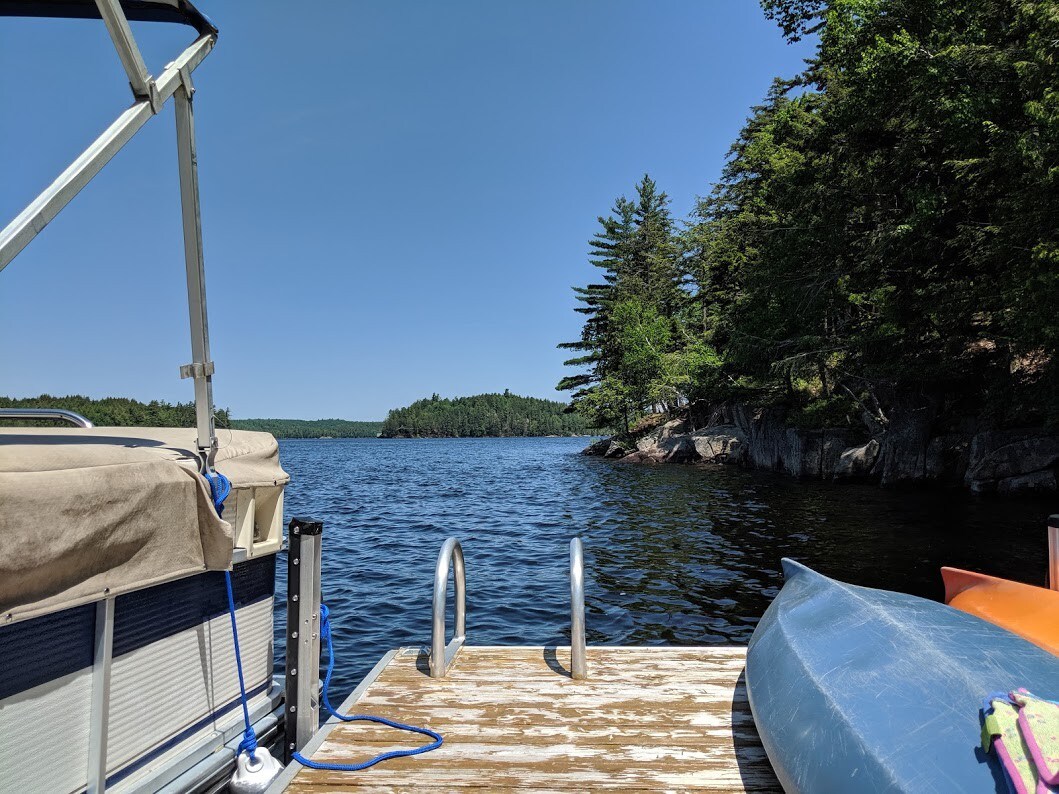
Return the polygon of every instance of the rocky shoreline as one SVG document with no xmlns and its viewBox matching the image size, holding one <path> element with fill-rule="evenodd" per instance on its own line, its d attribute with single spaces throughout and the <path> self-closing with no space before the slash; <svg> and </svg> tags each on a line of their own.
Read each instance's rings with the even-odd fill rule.
<svg viewBox="0 0 1059 794">
<path fill-rule="evenodd" d="M 640 433 L 603 439 L 589 446 L 583 453 L 633 463 L 661 463 L 727 465 L 779 472 L 798 477 L 836 481 L 871 482 L 885 487 L 927 483 L 965 487 L 977 493 L 1056 492 L 1059 486 L 1059 435 L 1036 428 L 1006 429 L 976 429 L 970 419 L 951 432 L 934 432 L 936 416 L 925 406 L 894 413 L 885 428 L 869 433 L 847 428 L 802 429 L 789 426 L 783 409 L 727 404 L 710 407 L 698 423 L 689 417 L 671 420 Z"/>
</svg>

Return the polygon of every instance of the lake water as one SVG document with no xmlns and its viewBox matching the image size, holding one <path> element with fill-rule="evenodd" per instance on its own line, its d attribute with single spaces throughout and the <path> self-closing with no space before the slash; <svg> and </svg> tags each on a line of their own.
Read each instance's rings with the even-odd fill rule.
<svg viewBox="0 0 1059 794">
<path fill-rule="evenodd" d="M 885 491 L 872 486 L 822 484 L 729 468 L 645 467 L 580 456 L 586 439 L 352 439 L 280 441 L 281 461 L 293 478 L 285 496 L 286 516 L 307 515 L 323 520 L 323 596 L 330 609 L 338 659 L 332 690 L 336 706 L 387 650 L 401 645 L 429 645 L 433 575 L 439 548 L 449 535 L 462 540 L 467 570 L 467 635 L 469 644 L 569 644 L 568 542 L 579 534 L 585 543 L 587 630 L 589 644 L 746 644 L 762 612 L 781 587 L 780 558 L 790 556 L 840 580 L 938 598 L 943 595 L 938 568 L 946 563 L 1040 584 L 1046 573 L 1046 521 L 1055 501 L 984 499 L 956 491 Z M 282 654 L 282 608 L 277 609 L 277 648 Z M 286 558 L 281 554 L 278 588 L 285 587 Z"/>
</svg>

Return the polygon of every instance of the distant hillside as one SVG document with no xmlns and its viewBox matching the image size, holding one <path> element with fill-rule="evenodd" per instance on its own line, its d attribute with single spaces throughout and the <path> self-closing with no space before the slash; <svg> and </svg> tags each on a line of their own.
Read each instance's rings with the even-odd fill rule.
<svg viewBox="0 0 1059 794">
<path fill-rule="evenodd" d="M 36 397 L 22 398 L 0 397 L 0 408 L 62 408 L 81 414 L 98 426 L 171 427 L 193 427 L 195 423 L 195 408 L 193 402 L 175 404 L 157 400 L 145 403 L 130 398 L 112 397 L 94 399 L 80 395 L 56 396 L 44 394 Z M 381 422 L 350 421 L 337 419 L 309 420 L 287 419 L 231 419 L 229 409 L 216 409 L 215 414 L 218 428 L 264 431 L 282 438 L 355 437 L 376 437 L 382 426 Z M 21 424 L 43 424 L 38 421 Z M 48 424 L 65 425 L 62 421 Z"/>
<path fill-rule="evenodd" d="M 392 410 L 382 425 L 381 435 L 388 438 L 407 437 L 486 437 L 509 436 L 566 436 L 587 434 L 589 430 L 583 418 L 567 412 L 563 402 L 505 394 L 487 394 L 443 400 L 436 393 L 430 398 L 417 401 L 408 407 Z"/>
<path fill-rule="evenodd" d="M 347 438 L 377 437 L 384 423 L 376 421 L 352 421 L 337 419 L 303 420 L 297 419 L 262 419 L 241 419 L 231 420 L 230 424 L 233 429 L 252 430 L 269 432 L 278 438 L 318 438 L 322 437 Z"/>
</svg>

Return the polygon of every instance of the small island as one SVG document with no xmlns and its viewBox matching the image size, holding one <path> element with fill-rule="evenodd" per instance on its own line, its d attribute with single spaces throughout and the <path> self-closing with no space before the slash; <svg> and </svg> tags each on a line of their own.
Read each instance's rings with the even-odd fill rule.
<svg viewBox="0 0 1059 794">
<path fill-rule="evenodd" d="M 576 436 L 589 435 L 590 429 L 584 418 L 571 412 L 565 403 L 537 398 L 517 396 L 506 390 L 503 394 L 494 393 L 447 399 L 435 394 L 426 399 L 419 400 L 404 408 L 391 410 L 382 425 L 380 437 L 387 438 Z"/>
</svg>

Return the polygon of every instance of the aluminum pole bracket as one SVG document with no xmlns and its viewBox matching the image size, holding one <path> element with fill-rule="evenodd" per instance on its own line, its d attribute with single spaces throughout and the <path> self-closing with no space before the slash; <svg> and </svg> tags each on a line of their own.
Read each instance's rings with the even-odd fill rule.
<svg viewBox="0 0 1059 794">
<path fill-rule="evenodd" d="M 180 366 L 180 379 L 211 377 L 215 372 L 215 365 L 213 361 L 208 361 L 203 363 L 197 362 Z"/>
<path fill-rule="evenodd" d="M 184 66 L 178 70 L 179 79 L 181 84 L 184 88 L 189 99 L 194 95 L 195 90 L 191 74 L 191 70 Z"/>
<path fill-rule="evenodd" d="M 139 99 L 148 101 L 152 111 L 152 114 L 156 115 L 162 110 L 165 101 L 162 97 L 154 80 L 150 80 L 147 85 L 148 89 L 148 94 L 143 97 L 136 97 Z"/>
</svg>

